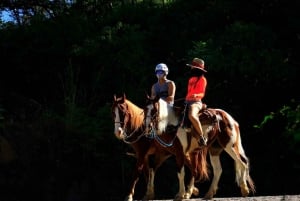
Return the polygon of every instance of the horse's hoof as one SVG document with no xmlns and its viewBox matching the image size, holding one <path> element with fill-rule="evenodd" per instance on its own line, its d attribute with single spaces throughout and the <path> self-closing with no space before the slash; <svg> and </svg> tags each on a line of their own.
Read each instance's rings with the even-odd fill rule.
<svg viewBox="0 0 300 201">
<path fill-rule="evenodd" d="M 195 187 L 194 186 L 192 194 L 195 196 L 199 196 L 199 189 Z"/>
<path fill-rule="evenodd" d="M 243 197 L 247 197 L 248 196 L 250 192 L 249 193 L 249 189 L 241 189 L 241 193 Z"/>
<path fill-rule="evenodd" d="M 153 195 L 148 195 L 144 196 L 142 200 L 154 200 L 155 196 Z"/>
<path fill-rule="evenodd" d="M 185 193 L 184 198 L 185 199 L 190 199 L 191 198 L 191 194 L 189 193 Z"/>
<path fill-rule="evenodd" d="M 207 193 L 204 197 L 205 200 L 209 200 L 213 199 L 213 194 L 209 193 Z"/>
<path fill-rule="evenodd" d="M 184 199 L 184 195 L 176 195 L 174 199 L 174 201 L 180 201 Z"/>
<path fill-rule="evenodd" d="M 127 196 L 129 197 L 126 197 L 124 201 L 133 201 L 133 197 L 131 196 Z"/>
</svg>

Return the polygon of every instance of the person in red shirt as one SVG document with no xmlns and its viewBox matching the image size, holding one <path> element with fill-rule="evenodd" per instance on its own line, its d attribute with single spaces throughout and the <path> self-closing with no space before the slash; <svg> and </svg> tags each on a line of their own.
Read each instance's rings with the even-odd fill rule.
<svg viewBox="0 0 300 201">
<path fill-rule="evenodd" d="M 207 143 L 207 139 L 204 135 L 201 124 L 199 118 L 199 112 L 202 108 L 202 100 L 205 95 L 205 94 L 207 83 L 206 77 L 203 75 L 207 72 L 205 69 L 204 64 L 204 60 L 198 58 L 194 58 L 191 64 L 187 64 L 187 66 L 191 67 L 191 74 L 188 81 L 187 92 L 185 99 L 185 103 L 187 104 L 188 108 L 188 116 L 194 128 L 199 135 L 200 136 L 199 143 L 200 145 L 205 146 Z M 190 130 L 189 128 L 188 131 Z"/>
</svg>

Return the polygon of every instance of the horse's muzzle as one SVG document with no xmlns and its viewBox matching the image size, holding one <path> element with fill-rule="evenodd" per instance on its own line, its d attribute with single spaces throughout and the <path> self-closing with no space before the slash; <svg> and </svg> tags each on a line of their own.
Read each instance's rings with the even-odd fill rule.
<svg viewBox="0 0 300 201">
<path fill-rule="evenodd" d="M 115 136 L 119 139 L 123 139 L 124 137 L 124 132 L 122 128 L 120 126 L 116 132 L 115 130 Z"/>
</svg>

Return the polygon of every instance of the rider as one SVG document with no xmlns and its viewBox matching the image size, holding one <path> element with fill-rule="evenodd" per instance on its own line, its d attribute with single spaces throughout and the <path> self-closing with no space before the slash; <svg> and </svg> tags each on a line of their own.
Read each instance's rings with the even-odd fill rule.
<svg viewBox="0 0 300 201">
<path fill-rule="evenodd" d="M 157 82 L 152 85 L 151 92 L 151 98 L 156 98 L 154 97 L 158 96 L 164 100 L 170 105 L 173 107 L 176 88 L 174 81 L 167 79 L 167 77 L 169 70 L 166 64 L 162 63 L 159 63 L 155 68 L 155 73 L 158 80 Z"/>
<path fill-rule="evenodd" d="M 190 67 L 191 67 L 191 73 L 189 77 L 187 89 L 187 93 L 185 99 L 185 103 L 187 104 L 188 108 L 188 116 L 194 128 L 199 135 L 200 136 L 199 143 L 201 145 L 207 145 L 207 140 L 203 133 L 202 127 L 199 118 L 199 112 L 202 108 L 203 104 L 202 105 L 202 100 L 205 95 L 206 85 L 207 87 L 207 81 L 204 75 L 207 71 L 204 68 L 204 60 L 198 58 L 194 58 L 191 64 L 185 64 Z M 190 129 L 187 130 L 190 131 Z"/>
</svg>

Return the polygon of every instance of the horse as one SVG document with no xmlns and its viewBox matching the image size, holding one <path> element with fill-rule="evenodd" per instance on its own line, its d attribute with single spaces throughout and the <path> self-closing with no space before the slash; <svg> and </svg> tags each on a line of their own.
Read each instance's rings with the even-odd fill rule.
<svg viewBox="0 0 300 201">
<path fill-rule="evenodd" d="M 208 138 L 207 146 L 201 147 L 199 149 L 208 149 L 209 156 L 211 165 L 213 169 L 213 178 L 209 189 L 203 198 L 208 199 L 212 199 L 217 192 L 219 180 L 222 173 L 222 168 L 220 160 L 220 155 L 223 150 L 234 160 L 235 168 L 236 183 L 240 187 L 241 195 L 246 198 L 251 193 L 255 194 L 255 185 L 249 173 L 250 171 L 250 167 L 249 160 L 245 153 L 244 149 L 242 145 L 240 131 L 238 122 L 228 113 L 222 109 L 205 107 L 199 114 L 199 119 L 201 123 L 204 134 Z M 155 129 L 158 135 L 164 135 L 167 127 L 167 125 L 175 125 L 182 120 L 185 113 L 182 108 L 170 107 L 163 99 L 156 97 L 152 99 L 148 97 L 147 113 L 146 120 L 146 131 L 150 129 Z M 189 154 L 193 150 L 197 149 L 198 135 L 192 127 L 191 133 L 187 133 L 180 125 L 177 134 L 178 137 L 182 143 L 185 153 Z M 197 159 L 191 159 L 193 166 L 197 166 Z M 190 141 L 186 140 L 186 136 L 190 136 Z"/>
<path fill-rule="evenodd" d="M 146 131 L 145 122 L 145 111 L 126 98 L 125 94 L 121 97 L 114 96 L 114 100 L 112 106 L 112 111 L 114 122 L 114 133 L 117 139 L 125 141 L 125 143 L 130 144 L 135 152 L 135 156 L 137 160 L 135 167 L 133 171 L 133 175 L 128 194 L 124 200 L 130 201 L 133 199 L 135 187 L 142 173 L 146 175 L 147 190 L 144 199 L 153 199 L 155 195 L 154 190 L 154 177 L 156 171 L 166 159 L 173 155 L 175 156 L 179 186 L 179 190 L 175 197 L 175 200 L 180 200 L 185 198 L 185 190 L 184 179 L 185 175 L 184 168 L 184 164 L 189 164 L 184 153 L 181 143 L 176 136 L 177 129 L 169 129 L 167 133 L 160 138 L 155 137 Z M 149 167 L 149 158 L 153 154 L 155 159 L 153 167 Z M 190 190 L 197 196 L 197 187 Z"/>
</svg>

